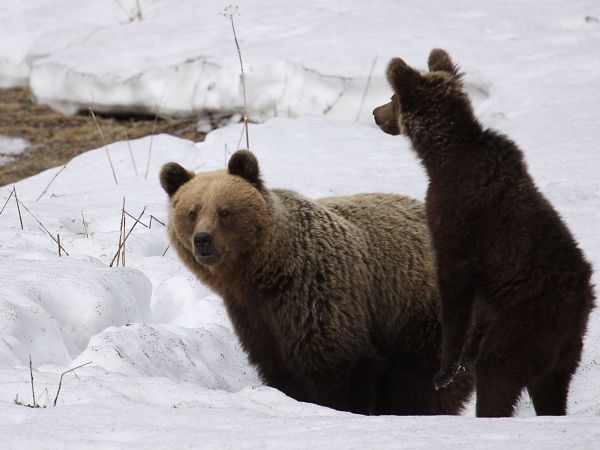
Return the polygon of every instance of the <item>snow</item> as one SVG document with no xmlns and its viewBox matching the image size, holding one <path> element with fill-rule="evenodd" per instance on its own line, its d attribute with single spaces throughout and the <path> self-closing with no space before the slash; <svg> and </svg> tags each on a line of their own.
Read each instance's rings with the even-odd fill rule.
<svg viewBox="0 0 600 450">
<path fill-rule="evenodd" d="M 53 235 L 59 234 L 67 255 L 59 257 L 56 244 L 26 210 L 22 209 L 23 231 L 12 197 L 0 217 L 0 448 L 593 448 L 600 437 L 600 312 L 593 312 L 579 371 L 572 382 L 568 417 L 535 417 L 526 394 L 512 419 L 474 419 L 472 402 L 463 417 L 363 417 L 297 402 L 262 384 L 239 346 L 220 299 L 187 272 L 171 249 L 164 226 L 153 220 L 151 229 L 137 224 L 126 244 L 126 267 L 108 267 L 118 247 L 120 215 L 124 197 L 127 211 L 136 218 L 148 206 L 141 220 L 148 227 L 151 215 L 165 223 L 168 203 L 156 177 L 167 160 L 200 171 L 224 168 L 242 133 L 240 123 L 211 132 L 202 144 L 162 135 L 108 145 L 118 184 L 115 184 L 104 147 L 15 184 L 19 199 Z M 600 17 L 598 2 L 240 2 L 241 15 L 235 19 L 247 73 L 248 101 L 252 119 L 266 121 L 250 125 L 250 147 L 257 154 L 267 186 L 294 189 L 311 198 L 372 191 L 399 193 L 423 199 L 427 179 L 404 138 L 387 136 L 372 125 L 370 110 L 390 95 L 383 76 L 389 56 L 400 56 L 423 68 L 429 51 L 434 45 L 446 48 L 463 67 L 478 116 L 514 139 L 524 151 L 532 176 L 564 217 L 596 270 L 600 267 L 600 25 L 585 16 Z M 220 15 L 226 4 L 185 1 L 142 1 L 144 19 L 128 21 L 134 1 L 4 0 L 0 6 L 0 81 L 5 85 L 29 83 L 38 99 L 71 110 L 87 106 L 92 96 L 98 109 L 173 113 L 240 111 L 239 67 L 228 20 Z M 30 409 L 12 402 L 30 403 L 29 354 L 32 356 L 37 400 L 48 409 Z M 378 57 L 359 123 L 354 123 L 374 56 Z M 88 362 L 92 364 L 65 376 L 56 408 L 52 407 L 61 371 Z M 0 188 L 0 207 L 10 195 L 9 187 Z"/>
<path fill-rule="evenodd" d="M 21 153 L 27 148 L 29 144 L 26 140 L 19 138 L 15 138 L 7 136 L 0 135 L 0 165 L 5 164 L 14 160 Z"/>
</svg>

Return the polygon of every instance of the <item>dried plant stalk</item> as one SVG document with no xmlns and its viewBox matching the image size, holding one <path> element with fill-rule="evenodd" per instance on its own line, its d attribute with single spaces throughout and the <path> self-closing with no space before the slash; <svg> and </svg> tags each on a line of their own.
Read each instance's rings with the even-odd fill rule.
<svg viewBox="0 0 600 450">
<path fill-rule="evenodd" d="M 118 185 L 118 183 L 114 167 L 112 161 L 104 135 L 98 122 L 94 113 L 93 108 L 94 107 L 90 106 L 89 111 L 100 135 L 105 149 L 112 172 L 114 180 L 116 185 Z"/>
<path fill-rule="evenodd" d="M 243 99 L 243 116 L 244 128 L 246 139 L 246 149 L 250 149 L 249 141 L 248 124 L 247 99 L 246 94 L 245 74 L 244 71 L 241 51 L 237 37 L 234 22 L 234 18 L 238 10 L 237 6 L 235 7 L 229 5 L 225 10 L 223 14 L 224 16 L 229 18 L 230 20 L 234 37 L 234 40 L 238 55 L 240 65 L 241 75 L 241 79 Z M 238 148 L 239 150 L 239 143 Z"/>
<path fill-rule="evenodd" d="M 19 201 L 17 195 L 16 188 L 17 187 L 13 186 L 13 191 L 18 212 L 20 222 L 21 230 L 24 230 L 23 224 L 22 217 L 19 205 Z"/>
<path fill-rule="evenodd" d="M 63 377 L 68 373 L 73 372 L 77 369 L 78 369 L 90 364 L 94 361 L 90 361 L 88 362 L 80 365 L 74 368 L 68 370 L 62 373 L 60 379 L 59 384 L 55 398 L 53 404 L 54 408 L 56 406 L 59 394 L 61 390 Z"/>
<path fill-rule="evenodd" d="M 147 205 L 146 205 L 132 226 L 123 240 L 121 246 L 124 245 L 129 236 L 145 212 L 147 208 Z M 119 247 L 119 248 L 111 261 L 108 267 L 112 267 L 121 249 L 121 247 Z"/>
</svg>

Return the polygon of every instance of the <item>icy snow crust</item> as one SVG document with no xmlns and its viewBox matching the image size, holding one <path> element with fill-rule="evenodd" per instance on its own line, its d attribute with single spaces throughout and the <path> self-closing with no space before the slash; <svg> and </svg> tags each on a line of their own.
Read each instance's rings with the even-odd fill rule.
<svg viewBox="0 0 600 450">
<path fill-rule="evenodd" d="M 567 418 L 536 418 L 526 394 L 514 419 L 475 419 L 472 403 L 463 417 L 362 417 L 297 402 L 261 384 L 238 343 L 219 297 L 203 286 L 180 263 L 169 246 L 165 228 L 153 219 L 152 229 L 137 225 L 126 244 L 126 268 L 107 267 L 117 249 L 122 198 L 133 217 L 148 205 L 142 221 L 149 226 L 149 215 L 165 222 L 168 202 L 156 179 L 162 163 L 173 160 L 197 171 L 221 169 L 240 141 L 240 124 L 213 131 L 201 145 L 164 135 L 109 145 L 119 185 L 115 185 L 104 148 L 89 152 L 69 162 L 40 200 L 36 200 L 61 168 L 55 168 L 15 184 L 19 199 L 54 235 L 58 233 L 69 256 L 58 257 L 56 245 L 23 208 L 23 229 L 12 197 L 0 219 L 0 448 L 333 448 L 595 448 L 600 437 L 600 311 L 593 311 L 580 368 L 573 382 Z M 379 55 L 360 121 L 370 123 L 370 110 L 391 95 L 382 76 L 389 56 L 402 56 L 408 63 L 423 67 L 431 47 L 443 46 L 461 63 L 479 118 L 512 137 L 522 148 L 534 179 L 566 220 L 596 270 L 600 267 L 600 127 L 600 25 L 585 16 L 600 17 L 597 1 L 562 2 L 490 1 L 477 5 L 464 1 L 441 2 L 412 0 L 367 6 L 367 2 L 239 2 L 242 15 L 235 19 L 248 73 L 249 107 L 254 118 L 280 117 L 250 127 L 250 142 L 259 159 L 267 186 L 294 189 L 311 198 L 362 192 L 395 192 L 423 199 L 427 179 L 404 138 L 387 136 L 373 127 L 354 123 L 374 55 Z M 205 110 L 223 111 L 240 109 L 238 66 L 229 23 L 219 14 L 225 3 L 142 1 L 145 20 L 130 22 L 119 3 L 70 0 L 3 0 L 0 4 L 0 75 L 3 85 L 30 82 L 38 98 L 71 109 L 88 106 L 92 95 L 96 106 L 107 109 L 152 110 L 162 101 L 161 110 L 171 113 Z M 27 355 L 32 354 L 38 403 L 51 405 L 61 371 L 93 360 L 93 364 L 65 377 L 57 408 L 31 409 L 13 403 L 14 398 L 31 403 Z M 0 187 L 0 208 L 13 187 Z M 300 114 L 327 117 L 290 119 Z M 143 177 L 152 146 L 148 178 Z M 135 2 L 121 0 L 127 11 Z"/>
</svg>

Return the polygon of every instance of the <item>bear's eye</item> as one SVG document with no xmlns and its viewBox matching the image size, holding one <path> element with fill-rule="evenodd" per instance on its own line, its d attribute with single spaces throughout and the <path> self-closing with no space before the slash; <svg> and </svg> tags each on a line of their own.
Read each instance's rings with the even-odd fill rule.
<svg viewBox="0 0 600 450">
<path fill-rule="evenodd" d="M 197 212 L 194 210 L 192 210 L 188 212 L 188 215 L 189 219 L 193 221 L 194 220 L 197 218 Z"/>
<path fill-rule="evenodd" d="M 231 214 L 230 210 L 225 208 L 224 209 L 220 209 L 218 214 L 221 219 L 224 219 L 230 216 Z"/>
</svg>

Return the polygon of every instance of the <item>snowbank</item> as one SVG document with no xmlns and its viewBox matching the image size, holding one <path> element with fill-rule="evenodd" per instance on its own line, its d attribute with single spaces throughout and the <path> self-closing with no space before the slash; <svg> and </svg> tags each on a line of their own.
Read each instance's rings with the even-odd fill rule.
<svg viewBox="0 0 600 450">
<path fill-rule="evenodd" d="M 370 108 L 390 96 L 383 70 L 391 57 L 400 55 L 410 63 L 423 67 L 429 50 L 437 45 L 447 48 L 466 70 L 466 82 L 476 101 L 485 100 L 491 89 L 510 92 L 513 86 L 535 78 L 546 78 L 548 66 L 553 67 L 551 80 L 564 77 L 564 67 L 578 67 L 584 70 L 598 70 L 600 51 L 595 43 L 600 33 L 600 25 L 585 18 L 598 12 L 594 0 L 565 3 L 556 0 L 541 10 L 535 3 L 494 0 L 476 5 L 466 0 L 440 3 L 436 0 L 368 3 L 356 0 L 341 3 L 328 2 L 242 0 L 235 21 L 245 66 L 250 118 L 258 122 L 272 116 L 294 117 L 308 115 L 370 123 Z M 226 4 L 207 0 L 180 0 L 175 8 L 168 0 L 140 0 L 143 20 L 129 20 L 136 5 L 133 0 L 102 2 L 67 0 L 35 0 L 25 3 L 13 0 L 0 7 L 0 18 L 10 26 L 0 31 L 0 77 L 4 85 L 29 81 L 38 100 L 68 112 L 86 108 L 93 102 L 97 110 L 139 112 L 179 114 L 240 111 L 242 104 L 239 64 L 229 20 L 222 15 Z M 511 74 L 506 78 L 489 76 L 499 71 Z M 370 73 L 369 91 L 361 108 Z"/>
</svg>

